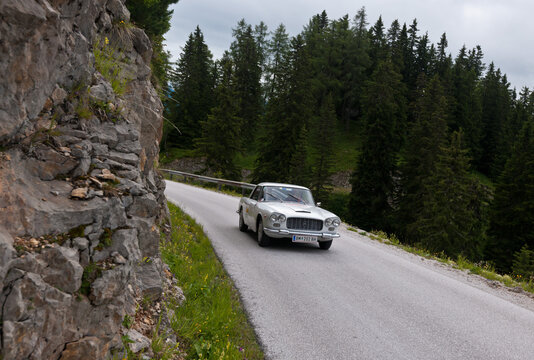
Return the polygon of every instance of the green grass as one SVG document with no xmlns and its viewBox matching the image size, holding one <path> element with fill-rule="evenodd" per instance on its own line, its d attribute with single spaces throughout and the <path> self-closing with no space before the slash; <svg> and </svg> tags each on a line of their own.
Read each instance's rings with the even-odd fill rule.
<svg viewBox="0 0 534 360">
<path fill-rule="evenodd" d="M 332 172 L 335 173 L 342 171 L 353 171 L 358 156 L 360 152 L 359 150 L 361 142 L 360 136 L 357 130 L 353 128 L 350 132 L 343 129 L 338 129 L 335 137 L 333 141 L 333 151 L 334 155 Z"/>
<path fill-rule="evenodd" d="M 111 46 L 107 37 L 105 37 L 103 41 L 97 40 L 93 46 L 93 52 L 95 59 L 95 66 L 105 79 L 109 81 L 114 92 L 120 96 L 124 94 L 130 80 L 124 75 L 121 60 L 120 60 L 123 56 L 122 52 L 119 51 Z"/>
<path fill-rule="evenodd" d="M 176 276 L 186 298 L 185 302 L 180 306 L 170 305 L 175 313 L 175 318 L 171 320 L 171 326 L 179 337 L 182 349 L 186 352 L 189 359 L 263 359 L 263 353 L 256 339 L 254 331 L 248 321 L 233 283 L 218 260 L 208 239 L 200 226 L 173 204 L 169 203 L 173 228 L 170 242 L 162 241 L 161 248 L 162 257 Z"/>
<path fill-rule="evenodd" d="M 183 158 L 195 157 L 199 157 L 198 151 L 194 149 L 187 149 L 171 148 L 160 152 L 160 156 L 159 160 L 160 164 L 164 165 L 170 163 L 175 160 Z"/>
</svg>

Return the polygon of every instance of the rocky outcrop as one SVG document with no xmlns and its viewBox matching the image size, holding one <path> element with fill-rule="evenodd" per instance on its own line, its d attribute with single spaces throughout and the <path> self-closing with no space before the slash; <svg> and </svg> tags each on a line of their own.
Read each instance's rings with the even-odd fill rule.
<svg viewBox="0 0 534 360">
<path fill-rule="evenodd" d="M 159 258 L 160 230 L 166 220 L 164 183 L 154 169 L 162 130 L 162 105 L 150 79 L 151 46 L 147 36 L 129 23 L 129 13 L 121 0 L 3 0 L 0 4 L 0 216 L 0 359 L 105 359 L 122 349 L 123 318 L 134 316 L 139 299 L 146 298 L 157 301 L 164 295 L 164 265 Z"/>
</svg>

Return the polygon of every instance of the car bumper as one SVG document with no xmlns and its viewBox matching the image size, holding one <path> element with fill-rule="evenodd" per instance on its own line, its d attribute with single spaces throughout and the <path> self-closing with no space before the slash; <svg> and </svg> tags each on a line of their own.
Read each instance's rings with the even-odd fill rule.
<svg viewBox="0 0 534 360">
<path fill-rule="evenodd" d="M 292 235 L 312 236 L 317 237 L 319 241 L 327 241 L 331 240 L 335 238 L 339 238 L 341 236 L 337 233 L 329 233 L 317 232 L 299 231 L 280 229 L 264 228 L 264 232 L 269 236 L 275 238 L 286 238 L 294 236 Z"/>
</svg>

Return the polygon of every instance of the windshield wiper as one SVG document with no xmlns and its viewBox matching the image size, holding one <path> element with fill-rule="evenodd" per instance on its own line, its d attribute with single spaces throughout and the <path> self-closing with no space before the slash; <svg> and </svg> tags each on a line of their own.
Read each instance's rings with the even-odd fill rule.
<svg viewBox="0 0 534 360">
<path fill-rule="evenodd" d="M 287 193 L 287 195 L 297 200 L 297 202 L 301 202 L 305 204 L 305 202 L 301 199 L 291 194 Z"/>
</svg>

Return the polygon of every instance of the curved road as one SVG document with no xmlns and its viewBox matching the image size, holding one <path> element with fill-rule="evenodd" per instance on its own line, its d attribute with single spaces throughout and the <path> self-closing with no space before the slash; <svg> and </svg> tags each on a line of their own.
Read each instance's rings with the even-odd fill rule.
<svg viewBox="0 0 534 360">
<path fill-rule="evenodd" d="M 224 266 L 236 284 L 261 342 L 269 359 L 337 359 L 497 359 L 534 359 L 534 299 L 497 287 L 491 287 L 484 280 L 404 252 L 396 248 L 369 239 L 345 228 L 340 229 L 341 238 L 335 240 L 329 251 L 320 251 L 316 245 L 281 243 L 268 248 L 259 248 L 252 233 L 241 233 L 238 229 L 238 198 L 174 182 L 167 182 L 166 197 L 202 224 Z"/>
</svg>

